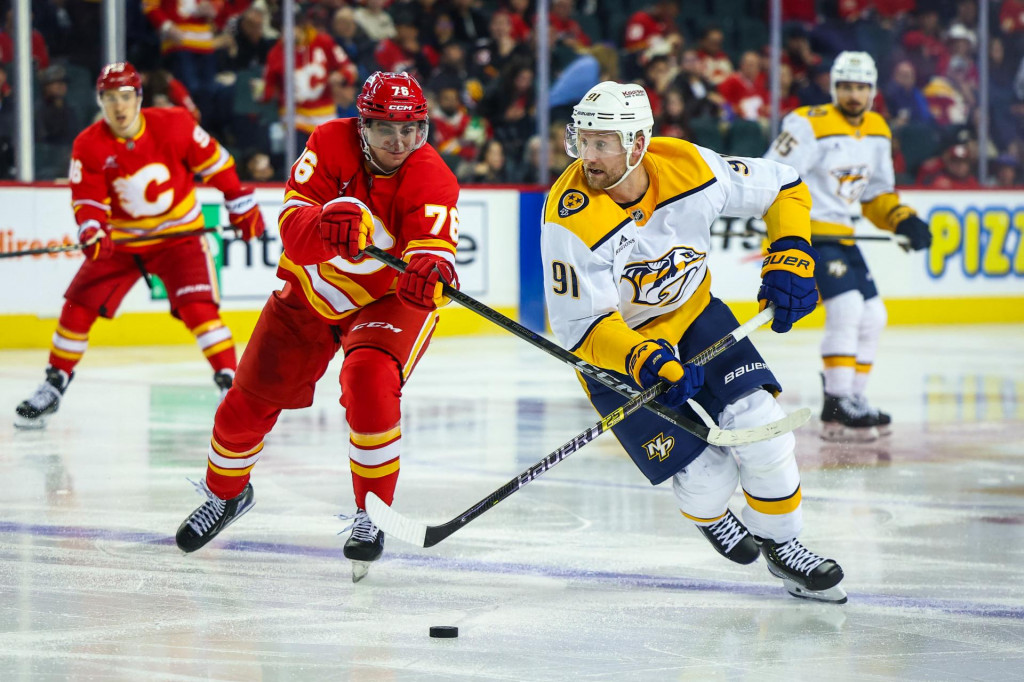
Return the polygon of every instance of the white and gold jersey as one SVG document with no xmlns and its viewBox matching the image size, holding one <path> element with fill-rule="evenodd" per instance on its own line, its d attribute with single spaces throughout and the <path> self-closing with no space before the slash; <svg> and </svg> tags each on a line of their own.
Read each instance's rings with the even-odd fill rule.
<svg viewBox="0 0 1024 682">
<path fill-rule="evenodd" d="M 710 301 L 711 280 L 707 265 L 711 227 L 718 217 L 765 217 L 771 241 L 785 235 L 809 239 L 809 194 L 793 168 L 762 159 L 723 156 L 679 139 L 654 137 L 641 163 L 651 179 L 649 189 L 635 204 L 624 207 L 614 202 L 604 190 L 591 190 L 586 183 L 580 160 L 572 164 L 552 186 L 545 205 L 541 239 L 548 315 L 557 340 L 588 362 L 623 373 L 628 349 L 646 337 L 677 340 Z"/>
<path fill-rule="evenodd" d="M 907 210 L 895 211 L 901 207 L 895 194 L 890 130 L 882 115 L 867 111 L 859 128 L 852 126 L 834 105 L 806 106 L 797 109 L 783 119 L 781 132 L 764 157 L 794 167 L 810 190 L 813 200 L 811 215 L 812 234 L 848 235 L 853 233 L 852 217 L 860 213 L 856 205 L 861 204 L 866 217 L 883 229 L 893 229 L 897 218 L 906 218 Z"/>
</svg>

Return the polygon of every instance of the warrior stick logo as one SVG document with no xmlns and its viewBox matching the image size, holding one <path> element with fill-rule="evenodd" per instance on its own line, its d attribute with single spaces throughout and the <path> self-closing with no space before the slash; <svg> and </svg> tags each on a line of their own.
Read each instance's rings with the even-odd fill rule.
<svg viewBox="0 0 1024 682">
<path fill-rule="evenodd" d="M 621 277 L 632 285 L 634 290 L 632 302 L 641 305 L 662 306 L 670 304 L 678 300 L 687 284 L 691 281 L 704 261 L 706 254 L 685 246 L 677 246 L 659 258 L 651 261 L 644 261 L 627 264 Z"/>
</svg>

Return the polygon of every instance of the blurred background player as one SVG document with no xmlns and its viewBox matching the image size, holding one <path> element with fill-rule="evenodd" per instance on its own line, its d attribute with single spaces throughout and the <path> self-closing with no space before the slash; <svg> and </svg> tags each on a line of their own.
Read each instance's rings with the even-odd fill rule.
<svg viewBox="0 0 1024 682">
<path fill-rule="evenodd" d="M 344 551 L 353 563 L 353 581 L 358 581 L 383 551 L 384 537 L 364 512 L 366 492 L 372 491 L 390 505 L 399 473 L 401 390 L 427 347 L 437 322 L 436 308 L 447 301 L 441 297 L 441 279 L 457 287 L 454 259 L 458 238 L 457 181 L 428 140 L 428 104 L 419 83 L 407 74 L 376 72 L 367 79 L 357 100 L 359 117 L 333 120 L 317 127 L 290 173 L 279 223 L 284 250 L 277 273 L 286 283 L 265 305 L 240 365 L 234 386 L 217 410 L 205 481 L 196 486 L 208 499 L 183 522 L 175 535 L 178 547 L 189 553 L 202 547 L 255 503 L 250 473 L 282 409 L 296 409 L 312 405 L 315 384 L 339 349 L 345 354 L 340 375 L 341 398 L 350 432 L 349 456 L 356 509 Z M 402 275 L 361 253 L 369 243 L 404 259 L 409 267 Z"/>
<path fill-rule="evenodd" d="M 547 309 L 557 339 L 586 361 L 615 373 L 620 380 L 647 389 L 663 379 L 671 386 L 658 400 L 697 421 L 686 400 L 692 398 L 725 429 L 749 428 L 785 417 L 774 396 L 782 387 L 748 338 L 701 367 L 678 360 L 693 357 L 739 326 L 728 306 L 713 296 L 706 256 L 710 248 L 710 228 L 720 216 L 764 217 L 772 244 L 763 266 L 759 302 L 777 307 L 771 329 L 782 334 L 817 305 L 813 276 L 816 254 L 808 242 L 810 196 L 794 169 L 767 160 L 723 156 L 688 142 L 665 137 L 651 138 L 654 121 L 648 97 L 642 86 L 607 81 L 594 86 L 575 108 L 566 133 L 566 149 L 576 160 L 554 184 L 547 200 L 541 239 Z M 749 445 L 725 448 L 712 445 L 644 410 L 612 429 L 636 465 L 656 485 L 670 478 L 682 513 L 695 524 L 720 554 L 737 563 L 750 564 L 762 553 L 772 574 L 782 579 L 791 595 L 844 603 L 843 573 L 837 562 L 816 555 L 796 540 L 802 528 L 801 491 L 792 433 Z M 627 399 L 581 374 L 590 400 L 602 415 L 619 408 Z M 749 503 L 743 512 L 746 528 L 727 506 L 739 482 Z"/>
<path fill-rule="evenodd" d="M 836 238 L 853 235 L 852 208 L 859 201 L 864 216 L 879 228 L 906 237 L 912 250 L 927 249 L 931 242 L 930 228 L 911 208 L 901 203 L 894 189 L 891 132 L 883 117 L 870 110 L 876 91 L 877 72 L 873 58 L 865 52 L 841 52 L 831 66 L 831 104 L 799 108 L 784 118 L 781 132 L 764 156 L 794 167 L 808 185 L 813 201 L 811 212 L 812 243 L 819 253 L 815 278 L 825 310 L 825 332 L 821 347 L 824 366 L 824 403 L 821 417 L 824 440 L 871 440 L 889 432 L 890 416 L 871 406 L 864 393 L 887 313 L 861 251 L 854 241 Z"/>
<path fill-rule="evenodd" d="M 73 207 L 86 259 L 70 284 L 52 341 L 45 380 L 32 396 L 16 407 L 16 426 L 39 429 L 56 410 L 87 347 L 89 331 L 98 317 L 113 318 L 122 300 L 140 277 L 155 273 L 166 286 L 172 314 L 190 329 L 215 373 L 213 379 L 223 392 L 230 387 L 237 364 L 232 334 L 219 318 L 219 292 L 214 265 L 204 235 L 177 236 L 203 229 L 204 221 L 195 193 L 194 175 L 223 192 L 230 223 L 246 240 L 263 235 L 264 223 L 251 189 L 241 187 L 231 155 L 197 124 L 187 110 L 179 108 L 142 108 L 141 78 L 130 62 L 107 64 L 97 78 L 96 92 L 104 117 L 81 132 L 74 141 L 69 174 Z M 151 235 L 153 239 L 120 246 L 117 240 Z"/>
</svg>

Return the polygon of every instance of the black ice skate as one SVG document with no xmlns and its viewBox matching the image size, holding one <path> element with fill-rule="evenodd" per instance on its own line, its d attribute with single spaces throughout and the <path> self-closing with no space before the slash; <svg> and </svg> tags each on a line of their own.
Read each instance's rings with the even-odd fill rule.
<svg viewBox="0 0 1024 682">
<path fill-rule="evenodd" d="M 826 393 L 824 397 L 824 403 L 821 415 L 822 428 L 821 437 L 825 440 L 835 442 L 868 442 L 876 440 L 878 436 L 877 426 L 878 420 L 853 398 L 834 396 Z"/>
<path fill-rule="evenodd" d="M 857 395 L 853 397 L 855 403 L 875 420 L 875 426 L 879 436 L 886 436 L 891 435 L 892 431 L 891 426 L 891 415 L 882 411 L 875 407 L 871 406 L 865 395 Z"/>
<path fill-rule="evenodd" d="M 835 603 L 846 603 L 847 597 L 845 590 L 839 584 L 844 576 L 842 569 L 835 561 L 818 556 L 804 547 L 795 539 L 782 544 L 768 539 L 756 538 L 769 570 L 773 575 L 783 580 L 784 586 L 790 594 L 796 597 Z"/>
<path fill-rule="evenodd" d="M 220 397 L 219 402 L 222 402 L 228 391 L 232 387 L 235 374 L 234 370 L 228 369 L 221 369 L 216 372 L 213 378 L 215 383 L 220 389 Z"/>
<path fill-rule="evenodd" d="M 698 530 L 706 537 L 718 553 L 736 563 L 745 565 L 753 563 L 759 555 L 759 549 L 757 543 L 747 529 L 731 511 L 727 510 L 724 516 L 713 524 L 707 525 L 697 525 Z"/>
<path fill-rule="evenodd" d="M 379 559 L 383 552 L 384 540 L 384 534 L 373 523 L 364 509 L 359 508 L 353 516 L 340 515 L 339 518 L 353 522 L 341 532 L 352 529 L 352 534 L 345 544 L 343 552 L 345 557 L 352 561 L 352 582 L 358 582 L 366 576 L 370 563 Z"/>
<path fill-rule="evenodd" d="M 180 526 L 176 534 L 176 543 L 179 549 L 187 553 L 200 549 L 228 526 L 252 508 L 254 504 L 254 489 L 249 483 L 238 496 L 227 500 L 222 500 L 210 491 L 204 478 L 200 483 L 192 482 L 198 491 L 208 498 L 203 504 L 192 512 Z"/>
<path fill-rule="evenodd" d="M 45 426 L 49 416 L 57 412 L 62 397 L 74 375 L 73 371 L 70 376 L 63 371 L 49 365 L 45 371 L 45 381 L 38 387 L 33 395 L 18 405 L 16 409 L 15 426 L 24 429 L 39 429 Z"/>
</svg>

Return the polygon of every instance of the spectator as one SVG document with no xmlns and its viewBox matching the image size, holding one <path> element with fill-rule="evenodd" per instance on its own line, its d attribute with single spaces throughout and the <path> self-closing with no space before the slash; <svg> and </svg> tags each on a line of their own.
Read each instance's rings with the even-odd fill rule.
<svg viewBox="0 0 1024 682">
<path fill-rule="evenodd" d="M 0 61 L 0 180 L 6 180 L 14 177 L 14 153 L 12 135 L 14 128 L 14 103 L 13 92 L 8 81 L 6 67 Z"/>
<path fill-rule="evenodd" d="M 817 106 L 831 103 L 830 86 L 830 65 L 824 62 L 811 67 L 809 74 L 810 78 L 808 84 L 798 89 L 796 94 L 801 106 Z"/>
<path fill-rule="evenodd" d="M 270 182 L 274 180 L 275 172 L 268 154 L 261 151 L 257 151 L 249 154 L 246 158 L 242 175 L 244 180 L 256 182 Z"/>
<path fill-rule="evenodd" d="M 933 76 L 922 90 L 928 103 L 929 109 L 938 125 L 944 127 L 954 125 L 962 125 L 968 121 L 970 110 L 967 100 L 954 83 L 948 79 L 938 76 Z"/>
<path fill-rule="evenodd" d="M 375 50 L 375 58 L 380 70 L 397 73 L 406 72 L 418 81 L 424 83 L 440 61 L 437 52 L 428 45 L 422 45 L 419 36 L 419 30 L 410 16 L 401 16 L 395 22 L 396 36 L 380 41 Z"/>
<path fill-rule="evenodd" d="M 1019 186 L 1019 182 L 1020 162 L 1011 154 L 1002 154 L 991 161 L 992 177 L 992 185 L 995 187 L 1006 188 Z"/>
<path fill-rule="evenodd" d="M 642 53 L 652 47 L 658 46 L 666 43 L 673 47 L 682 44 L 682 38 L 675 23 L 675 19 L 678 13 L 678 4 L 670 0 L 655 0 L 654 3 L 632 14 L 626 24 L 623 46 L 627 52 L 635 54 Z"/>
<path fill-rule="evenodd" d="M 681 91 L 673 87 L 666 92 L 663 98 L 661 115 L 656 117 L 653 135 L 671 137 L 693 141 L 693 136 L 686 109 L 686 101 Z"/>
<path fill-rule="evenodd" d="M 490 121 L 496 138 L 502 141 L 507 155 L 517 159 L 521 156 L 525 142 L 535 131 L 535 89 L 534 84 L 535 72 L 531 60 L 521 60 L 510 63 L 501 77 L 491 83 L 479 106 L 479 112 Z"/>
<path fill-rule="evenodd" d="M 513 59 L 530 59 L 530 51 L 525 42 L 516 38 L 513 29 L 513 15 L 503 11 L 497 11 L 491 17 L 489 25 L 489 37 L 478 40 L 474 45 L 469 66 L 471 76 L 480 80 L 485 86 L 499 77 Z"/>
<path fill-rule="evenodd" d="M 0 32 L 0 64 L 5 64 L 13 62 L 14 58 L 13 31 L 13 8 L 6 10 L 4 29 Z M 33 62 L 37 71 L 47 68 L 50 63 L 49 51 L 43 35 L 36 29 L 31 30 L 31 54 Z"/>
<path fill-rule="evenodd" d="M 201 122 L 201 113 L 194 102 L 185 86 L 168 71 L 163 69 L 151 70 L 140 74 L 143 85 L 143 107 L 170 107 L 177 106 L 187 109 L 197 123 Z"/>
<path fill-rule="evenodd" d="M 758 53 L 749 50 L 741 56 L 739 70 L 728 77 L 720 84 L 718 89 L 737 117 L 752 121 L 763 121 L 769 114 L 768 104 L 770 100 L 770 96 L 764 86 L 764 79 L 761 69 L 761 62 Z"/>
<path fill-rule="evenodd" d="M 511 33 L 514 39 L 519 43 L 526 43 L 531 39 L 535 13 L 533 0 L 506 0 L 504 10 L 509 14 L 511 25 Z"/>
<path fill-rule="evenodd" d="M 336 117 L 336 109 L 331 84 L 355 81 L 356 68 L 341 48 L 327 35 L 316 30 L 308 13 L 303 13 L 296 21 L 294 31 L 295 46 L 294 67 L 296 145 L 300 150 L 316 126 Z M 284 44 L 281 38 L 274 46 L 268 55 L 264 77 L 265 85 L 263 100 L 269 102 L 278 101 L 283 109 L 284 91 Z"/>
<path fill-rule="evenodd" d="M 904 60 L 897 63 L 893 70 L 892 78 L 885 90 L 886 104 L 893 117 L 889 124 L 896 130 L 911 122 L 935 125 L 935 120 L 930 110 L 924 94 L 916 84 L 916 75 L 913 63 L 908 60 Z"/>
<path fill-rule="evenodd" d="M 821 63 L 821 57 L 812 51 L 807 30 L 799 24 L 793 24 L 784 30 L 784 47 L 781 62 L 788 65 L 792 71 L 792 78 L 798 89 L 804 87 L 810 82 L 811 74 L 811 69 Z"/>
<path fill-rule="evenodd" d="M 438 38 L 437 33 L 438 24 L 447 21 L 447 30 L 450 34 L 453 30 L 451 19 L 447 14 L 444 6 L 436 0 L 416 0 L 410 6 L 409 12 L 411 21 L 415 24 L 422 42 L 436 49 L 440 46 L 441 42 Z"/>
<path fill-rule="evenodd" d="M 732 63 L 722 48 L 724 41 L 724 34 L 721 28 L 711 25 L 706 28 L 698 43 L 697 55 L 701 63 L 701 72 L 704 78 L 716 87 L 730 75 L 733 71 Z"/>
<path fill-rule="evenodd" d="M 471 162 L 477 158 L 479 150 L 491 135 L 487 121 L 470 113 L 460 100 L 460 87 L 456 81 L 449 80 L 438 86 L 436 103 L 430 110 L 430 131 L 432 144 L 451 168 L 457 169 L 459 159 Z"/>
<path fill-rule="evenodd" d="M 932 188 L 961 190 L 966 189 L 977 189 L 981 187 L 973 173 L 972 157 L 966 144 L 957 144 L 948 148 L 942 155 L 942 169 L 934 176 L 928 179 L 923 183 Z"/>
<path fill-rule="evenodd" d="M 243 70 L 262 69 L 267 60 L 268 55 L 276 41 L 265 34 L 266 14 L 260 7 L 252 6 L 243 12 L 234 26 L 233 39 L 227 49 L 220 52 L 220 66 L 222 70 L 238 72 Z"/>
<path fill-rule="evenodd" d="M 572 18 L 574 11 L 574 0 L 551 0 L 551 5 L 549 17 L 549 23 L 552 39 L 557 43 L 561 43 L 572 49 L 589 46 L 591 42 L 578 22 Z"/>
<path fill-rule="evenodd" d="M 642 84 L 647 93 L 653 116 L 657 117 L 661 112 L 662 104 L 662 95 L 668 88 L 674 75 L 671 69 L 668 56 L 663 54 L 659 54 L 646 60 L 643 73 Z"/>
<path fill-rule="evenodd" d="M 790 113 L 802 104 L 795 93 L 796 90 L 791 68 L 786 64 L 782 63 L 779 68 L 780 96 L 780 116 L 783 117 Z"/>
<path fill-rule="evenodd" d="M 479 152 L 477 163 L 473 165 L 469 177 L 470 182 L 478 184 L 499 184 L 512 182 L 513 176 L 509 168 L 502 143 L 494 138 L 485 142 Z"/>
<path fill-rule="evenodd" d="M 564 132 L 566 126 L 563 122 L 551 125 L 549 140 L 548 164 L 549 168 L 549 179 L 557 178 L 569 166 L 572 161 L 565 153 Z M 521 182 L 528 184 L 537 184 L 541 182 L 539 170 L 540 166 L 540 151 L 541 139 L 536 135 L 532 135 L 527 142 L 524 153 L 522 167 Z"/>
<path fill-rule="evenodd" d="M 989 121 L 993 141 L 998 149 L 1005 149 L 1021 138 L 1021 133 L 1024 129 L 1024 121 L 1015 109 L 1014 96 L 1015 64 L 1008 59 L 1004 41 L 998 37 L 992 37 L 989 46 L 990 64 L 989 68 L 990 80 L 990 106 Z"/>
<path fill-rule="evenodd" d="M 375 45 L 355 20 L 355 11 L 350 7 L 345 6 L 335 11 L 331 24 L 331 34 L 335 41 L 345 52 L 351 61 L 357 65 L 359 73 L 356 81 L 362 83 L 373 67 L 373 53 Z"/>
<path fill-rule="evenodd" d="M 485 15 L 474 6 L 476 0 L 451 0 L 449 10 L 454 26 L 454 39 L 459 42 L 468 45 L 486 36 L 488 31 L 488 21 Z"/>
<path fill-rule="evenodd" d="M 42 100 L 35 110 L 35 138 L 38 142 L 67 145 L 70 153 L 70 145 L 83 127 L 73 109 L 67 106 L 68 83 L 65 68 L 59 65 L 53 65 L 40 72 L 39 78 L 42 91 Z"/>
<path fill-rule="evenodd" d="M 477 81 L 470 79 L 467 64 L 465 50 L 461 43 L 454 41 L 449 41 L 440 48 L 439 62 L 430 79 L 431 86 L 436 81 L 454 81 L 459 84 L 459 89 L 465 89 L 472 92 L 472 101 L 477 102 L 482 94 L 482 87 Z"/>
<path fill-rule="evenodd" d="M 940 65 L 944 65 L 948 58 L 948 51 L 941 32 L 941 26 L 938 10 L 929 3 L 919 8 L 913 22 L 913 27 L 904 34 L 901 42 L 907 53 L 907 57 L 912 61 L 919 77 L 925 82 L 939 72 Z"/>
<path fill-rule="evenodd" d="M 377 42 L 393 38 L 397 35 L 397 30 L 394 22 L 390 15 L 384 10 L 387 0 L 365 0 L 365 6 L 357 7 L 354 11 L 354 18 L 357 24 L 371 41 Z"/>
<path fill-rule="evenodd" d="M 672 88 L 677 89 L 680 93 L 684 101 L 686 111 L 689 118 L 698 118 L 705 117 L 720 118 L 725 101 L 714 85 L 702 75 L 702 64 L 698 52 L 693 49 L 687 49 L 682 52 L 680 73 L 672 84 Z"/>
</svg>

